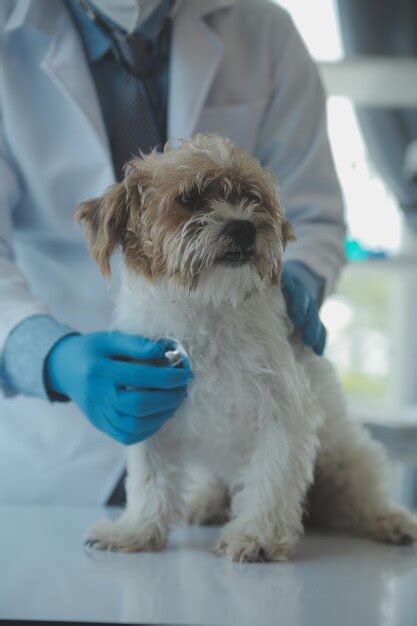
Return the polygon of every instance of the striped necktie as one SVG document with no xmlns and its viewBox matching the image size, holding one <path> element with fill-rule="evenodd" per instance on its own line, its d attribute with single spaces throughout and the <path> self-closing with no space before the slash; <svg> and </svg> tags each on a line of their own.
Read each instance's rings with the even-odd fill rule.
<svg viewBox="0 0 417 626">
<path fill-rule="evenodd" d="M 159 31 L 151 40 L 136 32 L 130 35 L 118 28 L 111 27 L 108 22 L 92 12 L 90 5 L 80 2 L 80 4 L 99 28 L 103 31 L 110 41 L 112 54 L 107 55 L 95 66 L 94 77 L 98 90 L 107 93 L 102 104 L 106 127 L 112 129 L 109 139 L 116 176 L 119 181 L 123 178 L 123 167 L 128 160 L 140 152 L 149 153 L 152 149 L 162 146 L 166 139 L 165 134 L 166 118 L 160 86 L 160 74 L 166 70 L 168 62 L 171 21 L 167 15 L 162 22 Z"/>
<path fill-rule="evenodd" d="M 127 160 L 140 151 L 148 153 L 154 148 L 162 145 L 165 140 L 163 128 L 165 124 L 160 115 L 161 111 L 160 95 L 158 89 L 157 76 L 167 62 L 168 51 L 167 38 L 169 25 L 165 23 L 163 31 L 155 42 L 151 42 L 144 37 L 137 33 L 129 36 L 119 31 L 113 31 L 113 53 L 125 77 L 123 86 L 117 96 L 117 117 L 119 121 L 113 142 L 114 158 L 119 179 L 121 175 L 121 169 Z"/>
<path fill-rule="evenodd" d="M 147 38 L 137 33 L 131 35 L 127 35 L 121 31 L 113 31 L 114 51 L 116 56 L 122 63 L 127 71 L 136 78 L 141 79 L 150 78 L 157 68 L 158 59 L 154 49 L 158 47 L 159 39 L 154 43 L 150 42 Z"/>
</svg>

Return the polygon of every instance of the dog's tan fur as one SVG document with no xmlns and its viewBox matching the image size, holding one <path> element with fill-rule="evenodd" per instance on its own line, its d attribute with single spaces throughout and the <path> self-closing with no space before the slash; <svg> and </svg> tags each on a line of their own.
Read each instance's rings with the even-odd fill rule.
<svg viewBox="0 0 417 626">
<path fill-rule="evenodd" d="M 122 248 L 127 265 L 135 271 L 143 273 L 148 279 L 164 277 L 172 278 L 192 291 L 198 283 L 199 276 L 205 268 L 204 260 L 199 263 L 173 263 L 173 239 L 177 238 L 182 251 L 193 240 L 209 218 L 213 206 L 222 201 L 236 205 L 251 207 L 253 220 L 268 244 L 269 237 L 281 236 L 284 244 L 295 237 L 291 225 L 284 217 L 274 178 L 243 150 L 235 147 L 226 138 L 227 157 L 212 136 L 199 134 L 192 140 L 184 141 L 177 150 L 167 144 L 163 154 L 153 152 L 144 159 L 136 158 L 127 163 L 124 181 L 111 187 L 103 197 L 83 202 L 77 212 L 76 218 L 85 224 L 91 252 L 106 276 L 110 271 L 109 258 L 117 247 Z M 271 268 L 263 267 L 261 258 L 258 266 L 262 276 L 270 272 L 271 281 L 277 282 L 279 274 L 277 262 Z M 192 210 L 184 206 L 180 198 L 199 196 L 198 206 Z M 228 242 L 223 243 L 225 250 Z"/>
</svg>

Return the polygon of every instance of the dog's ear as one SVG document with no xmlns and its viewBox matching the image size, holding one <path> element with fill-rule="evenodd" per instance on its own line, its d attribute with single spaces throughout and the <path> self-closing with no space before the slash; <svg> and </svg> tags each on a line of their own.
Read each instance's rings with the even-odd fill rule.
<svg viewBox="0 0 417 626">
<path fill-rule="evenodd" d="M 105 277 L 110 275 L 110 257 L 119 246 L 123 248 L 125 241 L 129 224 L 133 216 L 140 212 L 142 201 L 145 173 L 144 168 L 139 166 L 144 162 L 139 159 L 135 159 L 126 166 L 124 181 L 113 185 L 100 197 L 86 201 L 80 204 L 75 215 L 76 220 L 84 225 L 91 255 L 96 261 Z"/>
<path fill-rule="evenodd" d="M 123 244 L 123 240 L 127 225 L 128 217 L 126 190 L 123 182 L 109 188 L 102 197 L 89 200 L 82 203 L 76 211 L 76 220 L 84 224 L 91 255 L 99 265 L 102 272 L 107 277 L 110 273 L 110 257 L 117 247 Z"/>
<path fill-rule="evenodd" d="M 292 241 L 296 241 L 296 237 L 292 226 L 288 219 L 284 219 L 282 223 L 281 229 L 282 231 L 282 239 L 284 247 L 284 250 L 288 242 Z"/>
</svg>

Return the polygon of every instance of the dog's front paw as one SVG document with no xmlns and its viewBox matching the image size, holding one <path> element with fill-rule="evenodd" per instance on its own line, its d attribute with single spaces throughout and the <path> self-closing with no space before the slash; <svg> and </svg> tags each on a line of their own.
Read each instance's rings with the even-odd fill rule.
<svg viewBox="0 0 417 626">
<path fill-rule="evenodd" d="M 123 552 L 156 551 L 162 550 L 166 544 L 166 534 L 159 527 L 141 523 L 140 521 L 133 522 L 124 520 L 122 517 L 119 521 L 113 522 L 106 520 L 100 521 L 89 529 L 85 538 L 85 545 L 98 550 L 110 550 Z"/>
<path fill-rule="evenodd" d="M 417 542 L 417 518 L 408 511 L 399 507 L 390 509 L 378 515 L 374 518 L 369 526 L 369 530 L 368 534 L 377 541 L 385 543 L 400 545 L 408 545 Z"/>
<path fill-rule="evenodd" d="M 295 541 L 285 541 L 276 536 L 266 539 L 262 539 L 252 531 L 232 530 L 230 531 L 225 531 L 221 536 L 216 545 L 216 552 L 220 555 L 225 556 L 232 561 L 241 563 L 248 562 L 285 561 L 289 559 L 295 547 Z"/>
</svg>

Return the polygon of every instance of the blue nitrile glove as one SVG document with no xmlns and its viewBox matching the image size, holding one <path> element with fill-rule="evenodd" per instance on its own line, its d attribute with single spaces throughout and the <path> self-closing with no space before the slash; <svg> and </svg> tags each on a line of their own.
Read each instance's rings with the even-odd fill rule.
<svg viewBox="0 0 417 626">
<path fill-rule="evenodd" d="M 130 445 L 151 437 L 173 414 L 187 395 L 186 388 L 192 377 L 189 361 L 184 358 L 183 367 L 172 367 L 164 357 L 165 352 L 174 347 L 171 340 L 151 341 L 143 337 L 115 332 L 101 332 L 84 335 L 73 334 L 63 337 L 51 349 L 45 363 L 45 378 L 52 398 L 69 399 L 75 402 L 94 426 L 116 440 L 126 445 Z M 155 360 L 163 359 L 163 367 L 148 362 Z"/>
<path fill-rule="evenodd" d="M 304 344 L 312 348 L 316 354 L 320 356 L 323 354 L 326 341 L 326 331 L 319 317 L 318 303 L 323 287 L 324 281 L 308 270 L 304 264 L 290 261 L 284 264 L 281 280 L 281 287 L 286 302 L 288 314 L 291 321 L 294 325 L 300 329 L 302 339 Z"/>
</svg>

